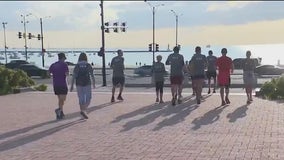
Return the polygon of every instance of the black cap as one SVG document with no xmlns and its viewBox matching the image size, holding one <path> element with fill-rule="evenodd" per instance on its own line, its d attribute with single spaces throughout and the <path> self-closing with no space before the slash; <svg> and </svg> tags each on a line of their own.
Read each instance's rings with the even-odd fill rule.
<svg viewBox="0 0 284 160">
<path fill-rule="evenodd" d="M 58 55 L 58 59 L 66 59 L 66 57 L 64 53 L 59 53 Z"/>
</svg>

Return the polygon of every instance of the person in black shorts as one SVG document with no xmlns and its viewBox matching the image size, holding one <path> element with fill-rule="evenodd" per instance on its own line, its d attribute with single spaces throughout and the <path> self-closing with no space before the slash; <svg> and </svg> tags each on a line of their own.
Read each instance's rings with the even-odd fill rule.
<svg viewBox="0 0 284 160">
<path fill-rule="evenodd" d="M 156 100 L 157 104 L 158 102 L 160 103 L 164 103 L 163 98 L 163 93 L 164 81 L 164 77 L 166 72 L 164 64 L 161 62 L 162 58 L 161 54 L 156 57 L 157 61 L 158 62 L 155 62 L 152 69 L 153 69 L 154 78 L 155 82 L 156 90 Z"/>
<path fill-rule="evenodd" d="M 124 87 L 125 79 L 124 71 L 125 67 L 124 64 L 123 51 L 119 49 L 117 52 L 118 55 L 112 59 L 110 67 L 113 69 L 113 74 L 112 81 L 113 85 L 112 92 L 111 102 L 115 102 L 115 97 L 114 99 L 115 91 L 116 87 L 120 87 L 119 93 L 117 99 L 119 100 L 123 100 L 122 95 L 121 96 Z"/>
<path fill-rule="evenodd" d="M 208 63 L 206 75 L 207 75 L 208 83 L 208 94 L 212 93 L 211 92 L 211 78 L 213 78 L 213 83 L 214 81 L 213 88 L 213 93 L 216 93 L 215 88 L 216 90 L 216 65 L 217 57 L 213 55 L 213 51 L 211 50 L 208 51 L 207 61 Z"/>
<path fill-rule="evenodd" d="M 52 74 L 53 82 L 54 94 L 57 95 L 58 99 L 58 107 L 59 108 L 55 109 L 56 117 L 57 120 L 62 119 L 64 118 L 63 107 L 68 92 L 67 81 L 67 77 L 69 74 L 69 72 L 68 65 L 65 63 L 66 57 L 64 53 L 59 53 L 58 56 L 58 61 L 52 64 L 49 68 L 49 73 Z"/>
</svg>

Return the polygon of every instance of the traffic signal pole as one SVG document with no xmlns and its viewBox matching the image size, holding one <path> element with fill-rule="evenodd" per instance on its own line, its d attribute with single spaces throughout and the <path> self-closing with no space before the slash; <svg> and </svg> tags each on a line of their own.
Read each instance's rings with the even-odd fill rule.
<svg viewBox="0 0 284 160">
<path fill-rule="evenodd" d="M 106 82 L 106 75 L 105 60 L 105 34 L 104 19 L 104 15 L 103 4 L 103 0 L 101 0 L 100 6 L 101 8 L 101 23 L 102 39 L 102 45 L 101 49 L 102 55 L 102 69 L 103 85 L 101 86 L 105 86 L 107 85 Z"/>
</svg>

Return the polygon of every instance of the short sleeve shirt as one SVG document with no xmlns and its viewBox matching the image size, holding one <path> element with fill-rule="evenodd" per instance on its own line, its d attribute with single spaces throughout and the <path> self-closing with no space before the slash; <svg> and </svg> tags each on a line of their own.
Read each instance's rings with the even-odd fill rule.
<svg viewBox="0 0 284 160">
<path fill-rule="evenodd" d="M 207 56 L 207 60 L 208 64 L 207 71 L 212 72 L 216 71 L 216 65 L 217 57 L 212 55 L 208 55 L 210 56 Z"/>
<path fill-rule="evenodd" d="M 184 59 L 183 55 L 177 53 L 173 53 L 169 55 L 167 59 L 166 64 L 170 64 L 171 66 L 170 68 L 171 76 L 183 76 L 183 67 L 185 63 L 184 64 Z"/>
<path fill-rule="evenodd" d="M 86 61 L 81 61 L 77 63 L 75 67 L 73 73 L 73 77 L 76 79 L 76 86 L 78 82 L 77 81 L 78 81 L 77 77 L 79 76 L 78 73 L 79 73 L 79 69 L 80 67 L 85 68 L 86 66 L 86 69 L 89 74 L 88 84 L 86 85 L 91 85 L 91 76 L 94 77 L 93 70 L 92 66 Z"/>
<path fill-rule="evenodd" d="M 232 68 L 232 64 L 233 62 L 231 58 L 226 56 L 222 56 L 218 58 L 216 62 L 216 66 L 218 67 L 219 73 L 222 72 L 226 74 L 230 75 L 230 71 Z"/>
<path fill-rule="evenodd" d="M 117 56 L 113 58 L 111 62 L 111 66 L 113 70 L 113 77 L 124 77 L 124 58 L 119 56 Z"/>
<path fill-rule="evenodd" d="M 155 62 L 153 66 L 153 70 L 154 76 L 156 82 L 160 81 L 164 81 L 165 67 L 163 63 L 161 62 Z"/>
<path fill-rule="evenodd" d="M 255 61 L 252 59 L 244 59 L 242 64 L 243 66 L 242 65 L 243 71 L 254 71 L 254 70 L 256 66 Z"/>
<path fill-rule="evenodd" d="M 69 71 L 67 63 L 66 63 L 63 61 L 58 61 L 54 63 L 49 67 L 49 71 L 53 76 L 53 86 L 62 87 L 67 87 L 66 77 L 66 73 L 70 72 Z"/>
<path fill-rule="evenodd" d="M 204 75 L 205 68 L 207 64 L 207 60 L 205 55 L 201 54 L 194 54 L 191 59 L 190 62 L 191 67 L 192 65 L 192 70 L 191 74 L 194 75 Z"/>
</svg>

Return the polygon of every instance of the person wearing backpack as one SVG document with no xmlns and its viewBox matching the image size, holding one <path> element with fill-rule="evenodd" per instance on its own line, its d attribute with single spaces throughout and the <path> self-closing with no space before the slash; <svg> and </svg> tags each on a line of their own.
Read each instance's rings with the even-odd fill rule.
<svg viewBox="0 0 284 160">
<path fill-rule="evenodd" d="M 92 88 L 91 84 L 93 84 L 93 88 L 95 88 L 95 80 L 92 67 L 90 63 L 88 63 L 87 56 L 85 53 L 81 53 L 79 56 L 78 61 L 74 69 L 71 84 L 70 91 L 72 91 L 73 90 L 74 82 L 76 83 L 77 94 L 78 96 L 80 108 L 81 112 L 80 113 L 83 117 L 84 119 L 88 119 L 87 113 L 86 111 L 90 103 L 92 96 Z"/>
</svg>

